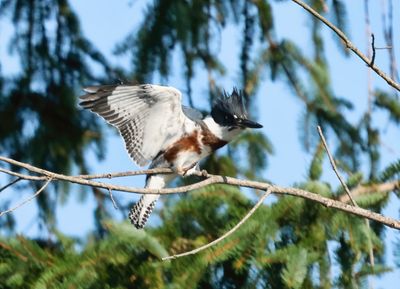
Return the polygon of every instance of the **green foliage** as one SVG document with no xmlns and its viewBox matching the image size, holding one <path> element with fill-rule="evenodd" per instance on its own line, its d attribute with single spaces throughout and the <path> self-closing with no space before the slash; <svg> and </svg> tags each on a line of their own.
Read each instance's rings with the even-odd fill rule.
<svg viewBox="0 0 400 289">
<path fill-rule="evenodd" d="M 378 193 L 372 193 L 365 195 L 363 195 L 357 198 L 357 204 L 362 207 L 372 207 L 376 204 L 379 204 L 380 202 L 387 201 L 387 195 L 380 192 L 376 192 Z"/>
<path fill-rule="evenodd" d="M 55 172 L 70 174 L 74 168 L 83 174 L 88 171 L 84 151 L 90 146 L 96 149 L 99 158 L 103 151 L 100 126 L 94 117 L 77 109 L 76 87 L 98 79 L 90 70 L 89 62 L 96 63 L 107 72 L 112 73 L 105 59 L 89 41 L 82 35 L 78 19 L 66 0 L 53 0 L 43 1 L 31 0 L 33 1 L 2 1 L 0 8 L 0 16 L 10 16 L 15 30 L 9 46 L 10 51 L 18 55 L 21 68 L 17 75 L 7 78 L 7 85 L 1 86 L 0 101 L 0 113 L 3 119 L 7 119 L 0 127 L 0 150 L 5 154 L 17 160 L 26 162 Z M 57 198 L 49 189 L 37 198 L 41 217 L 51 226 L 54 222 L 53 214 L 57 203 Z M 55 191 L 63 189 L 53 184 Z M 66 192 L 69 188 L 63 187 Z M 38 189 L 34 184 L 33 189 Z"/>
<path fill-rule="evenodd" d="M 340 0 L 334 0 L 332 1 L 333 13 L 333 23 L 342 31 L 347 35 L 349 35 L 349 33 L 347 25 L 347 13 L 345 4 Z M 345 54 L 349 54 L 349 53 L 348 49 L 345 49 L 345 45 L 344 44 L 340 39 L 335 37 L 335 39 L 339 45 L 342 49 L 342 50 Z"/>
<path fill-rule="evenodd" d="M 350 189 L 357 186 L 358 185 L 363 181 L 363 174 L 360 172 L 350 175 L 347 181 L 347 185 Z"/>
<path fill-rule="evenodd" d="M 149 80 L 153 71 L 158 71 L 164 76 L 168 76 L 170 69 L 170 54 L 177 45 L 181 46 L 187 68 L 187 76 L 189 79 L 193 76 L 192 69 L 194 61 L 199 60 L 203 61 L 209 67 L 217 68 L 220 64 L 218 60 L 209 50 L 209 45 L 210 36 L 208 28 L 210 24 L 210 17 L 212 12 L 216 17 L 217 23 L 221 24 L 225 23 L 228 10 L 226 6 L 217 4 L 213 5 L 206 1 L 190 1 L 186 2 L 176 1 L 156 1 L 149 5 L 143 18 L 144 20 L 138 32 L 130 35 L 118 46 L 117 51 L 120 54 L 128 52 L 132 53 L 133 66 L 134 68 L 133 74 L 135 79 L 140 82 L 144 82 Z"/>
<path fill-rule="evenodd" d="M 292 252 L 288 258 L 288 261 L 286 267 L 283 271 L 282 277 L 288 289 L 289 288 L 301 288 L 302 283 L 303 283 L 307 273 L 307 251 L 303 249 L 299 249 L 299 251 Z"/>
<path fill-rule="evenodd" d="M 2 258 L 0 279 L 2 284 L 7 284 L 6 288 L 56 288 L 68 288 L 72 286 L 80 288 L 118 288 L 125 288 L 134 284 L 147 284 L 154 288 L 159 288 L 160 281 L 154 275 L 151 279 L 146 277 L 147 272 L 157 272 L 159 266 L 155 265 L 153 260 L 165 254 L 165 249 L 152 237 L 143 232 L 127 230 L 128 224 L 115 224 L 110 222 L 104 225 L 110 229 L 108 236 L 99 243 L 93 241 L 88 243 L 83 250 L 78 250 L 73 246 L 65 246 L 65 242 L 70 243 L 74 241 L 62 235 L 61 242 L 53 243 L 51 241 L 29 240 L 22 238 L 8 242 L 2 240 L 1 252 Z M 10 275 L 10 269 L 19 267 L 19 271 Z M 146 266 L 142 263 L 149 260 Z M 17 282 L 23 278 L 23 283 Z M 103 287 L 105 283 L 107 287 Z"/>
<path fill-rule="evenodd" d="M 76 164 L 81 170 L 87 170 L 83 155 L 83 151 L 88 144 L 94 141 L 98 146 L 100 142 L 100 135 L 95 135 L 94 131 L 98 131 L 99 127 L 93 118 L 76 109 L 76 93 L 75 88 L 88 81 L 93 81 L 96 77 L 90 72 L 88 61 L 95 61 L 108 70 L 107 62 L 81 33 L 78 19 L 66 1 L 33 1 L 23 2 L 3 1 L 1 9 L 3 15 L 7 13 L 12 15 L 12 21 L 15 28 L 15 33 L 10 45 L 11 52 L 17 52 L 20 58 L 21 68 L 19 75 L 9 81 L 4 88 L 0 106 L 2 115 L 9 120 L 0 130 L 0 147 L 11 156 L 57 172 L 68 173 L 72 164 Z M 54 31 L 45 28 L 51 24 L 55 25 Z M 54 8 L 49 10 L 49 5 Z M 46 139 L 46 145 L 42 144 Z"/>
<path fill-rule="evenodd" d="M 254 1 L 255 6 L 256 5 L 258 13 L 258 17 L 259 25 L 260 26 L 262 35 L 266 35 L 272 30 L 274 25 L 273 18 L 272 8 L 269 2 L 268 1 L 258 0 L 259 1 Z"/>
<path fill-rule="evenodd" d="M 231 158 L 236 159 L 235 164 L 243 164 L 247 165 L 239 170 L 248 178 L 253 179 L 261 175 L 262 171 L 267 165 L 268 155 L 273 155 L 273 146 L 269 139 L 262 133 L 248 131 L 243 133 L 230 144 L 230 149 L 234 149 L 231 154 Z M 234 165 L 238 168 L 241 167 L 238 165 Z"/>
<path fill-rule="evenodd" d="M 261 206 L 249 220 L 233 234 L 215 246 L 197 254 L 166 262 L 160 261 L 161 257 L 190 250 L 214 240 L 238 222 L 253 205 L 247 196 L 234 187 L 223 185 L 214 185 L 188 194 L 164 207 L 159 213 L 164 225 L 144 231 L 132 229 L 129 223 L 103 222 L 106 233 L 102 239 L 89 237 L 86 243 L 81 244 L 57 232 L 55 241 L 45 240 L 30 240 L 23 237 L 0 239 L 0 284 L 5 284 L 2 288 L 113 288 L 252 288 L 262 286 L 269 288 L 322 288 L 332 288 L 333 284 L 359 284 L 372 272 L 363 266 L 368 250 L 366 234 L 371 234 L 376 254 L 382 254 L 382 244 L 379 238 L 371 232 L 367 231 L 363 220 L 350 215 L 328 209 L 297 198 L 283 197 Z M 339 245 L 333 256 L 343 268 L 337 277 L 331 279 L 327 273 L 332 263 L 327 255 L 328 244 L 333 242 Z M 309 182 L 300 187 L 329 197 L 332 193 L 327 185 L 317 182 Z M 388 269 L 379 263 L 377 258 L 376 272 L 381 273 Z"/>
<path fill-rule="evenodd" d="M 388 165 L 382 172 L 380 176 L 380 179 L 382 182 L 390 180 L 394 178 L 399 178 L 400 174 L 400 160 L 398 160 Z"/>
<path fill-rule="evenodd" d="M 393 121 L 398 124 L 400 123 L 400 105 L 398 97 L 396 95 L 390 94 L 384 91 L 379 90 L 375 92 L 375 105 L 379 108 L 383 109 L 389 113 L 389 116 L 392 120 Z"/>
<path fill-rule="evenodd" d="M 323 162 L 325 154 L 324 146 L 323 145 L 321 141 L 320 143 L 317 147 L 312 160 L 309 171 L 309 176 L 311 180 L 319 180 L 323 171 Z"/>
</svg>

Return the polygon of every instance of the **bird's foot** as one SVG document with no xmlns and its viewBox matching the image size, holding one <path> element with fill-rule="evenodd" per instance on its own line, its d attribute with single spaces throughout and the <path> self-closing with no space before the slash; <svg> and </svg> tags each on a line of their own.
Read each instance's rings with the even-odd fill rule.
<svg viewBox="0 0 400 289">
<path fill-rule="evenodd" d="M 201 169 L 201 176 L 205 177 L 206 179 L 208 176 L 208 174 L 207 170 L 203 169 L 202 171 Z"/>
<path fill-rule="evenodd" d="M 177 168 L 176 170 L 177 174 L 183 177 L 189 176 L 192 175 L 197 175 L 197 171 L 198 173 L 200 170 L 198 164 L 193 164 L 192 166 L 183 168 Z"/>
<path fill-rule="evenodd" d="M 182 177 L 186 176 L 188 170 L 186 170 L 183 168 L 177 168 L 176 171 L 177 174 Z"/>
<path fill-rule="evenodd" d="M 177 168 L 176 173 L 182 177 L 186 177 L 192 175 L 194 175 L 206 178 L 210 176 L 206 170 L 200 170 L 196 168 L 192 167 L 194 168 L 186 169 L 178 169 Z"/>
</svg>

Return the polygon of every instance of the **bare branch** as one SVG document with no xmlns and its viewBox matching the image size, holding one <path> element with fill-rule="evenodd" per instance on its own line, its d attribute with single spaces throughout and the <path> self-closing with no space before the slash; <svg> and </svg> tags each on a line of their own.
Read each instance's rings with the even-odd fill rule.
<svg viewBox="0 0 400 289">
<path fill-rule="evenodd" d="M 13 211 L 17 209 L 25 204 L 29 202 L 39 195 L 47 186 L 52 180 L 50 177 L 45 183 L 36 193 L 19 204 L 12 208 L 4 211 L 0 212 L 0 217 L 3 215 Z"/>
<path fill-rule="evenodd" d="M 357 203 L 356 203 L 351 194 L 351 193 L 343 179 L 339 173 L 336 166 L 335 161 L 332 156 L 330 152 L 329 148 L 326 142 L 326 140 L 323 134 L 322 130 L 320 126 L 317 126 L 318 132 L 322 141 L 329 158 L 331 165 L 335 173 L 346 192 L 353 205 L 354 206 L 358 207 Z"/>
<path fill-rule="evenodd" d="M 103 179 L 107 178 L 109 179 L 119 177 L 135 176 L 139 175 L 158 174 L 166 174 L 173 173 L 173 170 L 169 168 L 155 168 L 153 169 L 141 170 L 110 173 L 97 174 L 85 175 L 80 175 L 74 176 L 81 179 Z M 39 180 L 45 180 L 49 178 L 45 176 L 32 176 L 11 171 L 6 169 L 0 168 L 0 172 L 4 173 L 9 175 L 16 176 L 22 179 L 38 181 Z M 12 164 L 22 167 L 24 166 L 14 163 Z M 5 160 L 0 157 L 0 160 L 8 162 Z"/>
<path fill-rule="evenodd" d="M 375 44 L 375 37 L 373 33 L 371 33 L 371 29 L 369 13 L 369 0 L 364 0 L 365 17 L 366 31 L 367 38 L 371 37 L 371 48 L 367 47 L 367 57 L 372 59 L 368 67 L 371 67 L 374 65 L 376 53 Z M 368 81 L 367 85 L 368 89 L 368 109 L 366 115 L 368 120 L 367 124 L 369 130 L 371 123 L 372 107 L 373 103 L 374 95 L 372 87 L 372 74 L 370 69 L 368 69 Z M 365 219 L 365 222 L 367 230 L 367 234 L 369 254 L 369 260 L 373 271 L 375 262 L 373 250 L 370 225 L 369 220 Z M 368 278 L 369 286 L 372 289 L 373 287 L 370 278 Z M 348 192 L 348 196 L 352 202 L 356 202 L 351 198 L 352 194 Z"/>
<path fill-rule="evenodd" d="M 9 183 L 0 188 L 0 192 L 4 191 L 4 190 L 13 185 L 23 179 L 19 177 L 18 177 Z"/>
<path fill-rule="evenodd" d="M 369 65 L 371 68 L 374 64 L 376 54 L 375 39 L 375 37 L 373 33 L 371 35 L 371 42 L 372 54 L 371 61 Z"/>
<path fill-rule="evenodd" d="M 0 172 L 10 175 L 15 176 L 19 178 L 27 180 L 31 180 L 36 181 L 49 179 L 47 177 L 43 176 L 33 176 L 22 174 L 5 169 L 1 168 L 0 167 Z"/>
<path fill-rule="evenodd" d="M 335 162 L 331 154 L 320 126 L 318 126 L 317 129 L 326 151 L 333 169 L 344 189 L 348 197 L 351 201 L 351 202 L 355 207 L 359 207 L 355 200 L 354 200 L 350 191 L 347 185 L 337 170 Z M 370 224 L 368 219 L 365 219 L 365 223 L 367 228 L 368 233 L 368 239 L 369 257 L 370 263 L 372 268 L 374 268 L 374 256 L 373 251 L 372 240 L 370 234 Z"/>
<path fill-rule="evenodd" d="M 259 200 L 249 212 L 231 229 L 221 236 L 213 241 L 207 244 L 193 250 L 186 252 L 162 258 L 163 262 L 164 261 L 181 257 L 195 254 L 208 248 L 215 245 L 229 236 L 235 232 L 245 221 L 251 217 L 257 209 L 263 202 L 271 193 L 271 189 L 267 189 L 267 191 L 261 196 Z"/>
<path fill-rule="evenodd" d="M 341 30 L 330 22 L 316 11 L 308 5 L 302 1 L 298 0 L 291 0 L 300 6 L 322 22 L 328 27 L 336 33 L 342 40 L 346 46 L 348 48 L 352 51 L 362 60 L 383 79 L 391 86 L 400 92 L 400 84 L 391 78 L 381 70 L 366 57 L 347 37 Z"/>
<path fill-rule="evenodd" d="M 114 199 L 112 194 L 112 190 L 110 189 L 108 190 L 109 194 L 109 195 L 115 209 L 118 210 L 118 207 Z"/>
<path fill-rule="evenodd" d="M 109 179 L 117 177 L 135 176 L 139 175 L 158 174 L 164 174 L 173 173 L 173 170 L 169 168 L 156 168 L 152 169 L 142 170 L 111 173 L 100 174 L 86 175 L 81 175 L 75 176 L 82 179 L 94 179 L 109 178 Z"/>
<path fill-rule="evenodd" d="M 50 178 L 88 186 L 95 187 L 117 191 L 142 194 L 168 194 L 183 193 L 194 190 L 199 189 L 211 184 L 225 184 L 237 186 L 257 189 L 265 191 L 270 189 L 272 193 L 299 197 L 319 203 L 327 207 L 338 209 L 345 212 L 382 223 L 387 226 L 400 230 L 400 222 L 392 218 L 361 208 L 356 207 L 300 189 L 288 187 L 290 188 L 278 186 L 263 182 L 244 180 L 223 176 L 208 174 L 204 175 L 203 171 L 194 173 L 199 176 L 204 176 L 208 179 L 190 185 L 173 188 L 158 189 L 140 188 L 136 188 L 124 186 L 119 186 L 75 177 L 58 174 L 35 167 L 31 165 L 0 156 L 0 160 L 29 170 L 35 173 L 41 174 Z"/>
</svg>

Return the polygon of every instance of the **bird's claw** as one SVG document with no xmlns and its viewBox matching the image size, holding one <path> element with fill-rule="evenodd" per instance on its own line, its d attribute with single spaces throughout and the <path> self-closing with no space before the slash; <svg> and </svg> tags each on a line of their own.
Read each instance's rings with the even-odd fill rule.
<svg viewBox="0 0 400 289">
<path fill-rule="evenodd" d="M 177 169 L 176 172 L 179 176 L 183 177 L 186 176 L 187 170 L 181 169 Z"/>
</svg>

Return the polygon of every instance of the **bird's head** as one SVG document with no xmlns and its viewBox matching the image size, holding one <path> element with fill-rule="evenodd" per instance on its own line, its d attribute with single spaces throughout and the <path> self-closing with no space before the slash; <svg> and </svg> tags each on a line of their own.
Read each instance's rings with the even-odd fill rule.
<svg viewBox="0 0 400 289">
<path fill-rule="evenodd" d="M 211 115 L 213 119 L 218 125 L 229 128 L 229 130 L 241 129 L 250 128 L 262 128 L 262 125 L 254 121 L 248 119 L 248 115 L 244 105 L 243 92 L 234 88 L 230 96 L 225 92 L 215 101 L 212 108 Z"/>
</svg>

